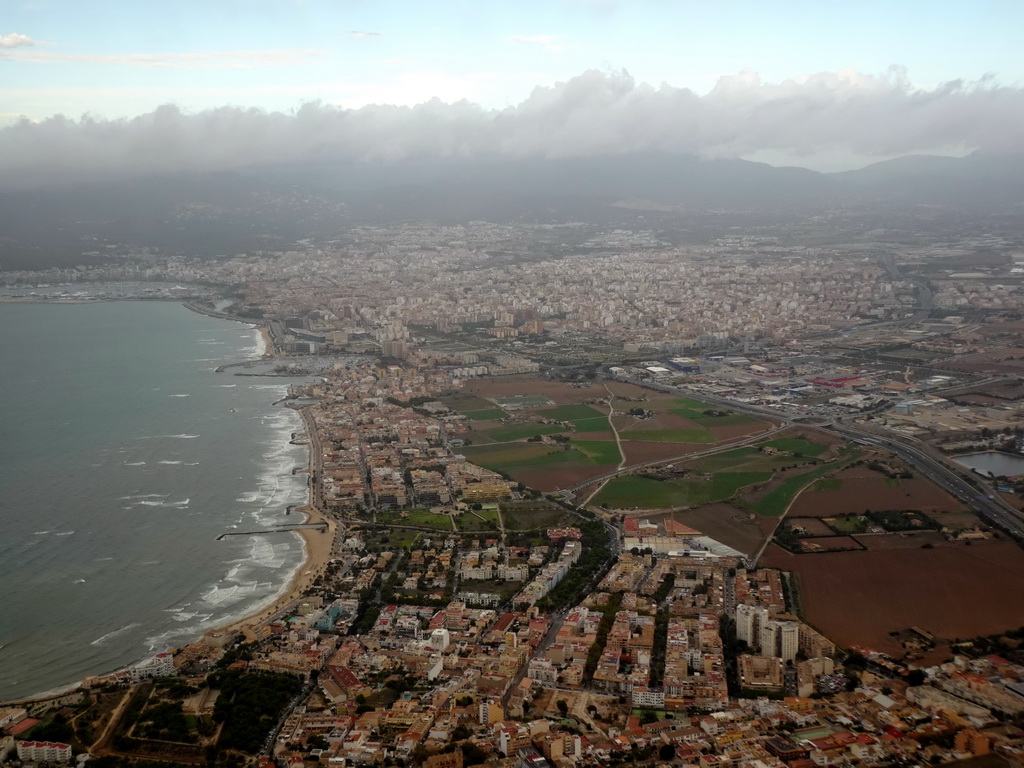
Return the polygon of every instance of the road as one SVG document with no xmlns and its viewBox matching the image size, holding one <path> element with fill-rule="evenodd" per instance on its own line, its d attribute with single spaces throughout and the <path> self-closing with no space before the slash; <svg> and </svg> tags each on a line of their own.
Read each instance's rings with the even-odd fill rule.
<svg viewBox="0 0 1024 768">
<path fill-rule="evenodd" d="M 887 450 L 901 458 L 935 483 L 963 501 L 990 522 L 1006 531 L 1019 541 L 1024 541 L 1024 515 L 997 496 L 988 494 L 967 480 L 967 472 L 939 457 L 931 455 L 924 446 L 918 447 L 905 440 L 892 436 L 881 435 L 835 419 L 832 423 L 815 427 L 833 432 L 848 439 Z M 687 396 L 692 396 L 709 403 L 723 406 L 738 412 L 759 416 L 766 416 L 766 409 L 736 401 L 676 387 L 656 387 L 661 390 Z M 782 414 L 772 412 L 774 419 L 787 418 Z"/>
<path fill-rule="evenodd" d="M 925 450 L 896 439 L 865 431 L 844 423 L 833 423 L 828 429 L 849 439 L 883 448 L 901 458 L 938 485 L 959 498 L 994 524 L 1005 530 L 1019 540 L 1024 540 L 1024 515 L 994 494 L 987 494 L 965 478 L 966 473 L 929 454 Z"/>
</svg>

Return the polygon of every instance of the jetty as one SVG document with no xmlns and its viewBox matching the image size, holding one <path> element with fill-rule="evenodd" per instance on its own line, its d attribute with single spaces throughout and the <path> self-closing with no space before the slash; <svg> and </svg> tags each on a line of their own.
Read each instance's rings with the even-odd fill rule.
<svg viewBox="0 0 1024 768">
<path fill-rule="evenodd" d="M 243 536 L 268 534 L 301 530 L 308 529 L 318 529 L 325 532 L 329 527 L 327 522 L 320 522 L 318 523 L 307 523 L 275 526 L 256 530 L 242 531 L 232 531 L 223 533 L 216 538 L 217 541 L 221 541 L 230 536 Z"/>
</svg>

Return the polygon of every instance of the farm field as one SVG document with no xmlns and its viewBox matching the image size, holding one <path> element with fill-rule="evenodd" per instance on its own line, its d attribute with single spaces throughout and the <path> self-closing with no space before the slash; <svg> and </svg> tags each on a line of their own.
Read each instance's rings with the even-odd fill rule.
<svg viewBox="0 0 1024 768">
<path fill-rule="evenodd" d="M 725 472 L 714 474 L 710 480 L 684 478 L 669 480 L 657 480 L 645 477 L 629 475 L 611 479 L 592 502 L 601 506 L 614 509 L 690 506 L 695 506 L 728 499 L 741 487 L 764 481 L 771 477 L 770 472 Z"/>
<path fill-rule="evenodd" d="M 975 541 L 972 545 L 952 544 L 930 548 L 878 549 L 856 552 L 793 555 L 772 544 L 760 564 L 798 573 L 803 610 L 809 622 L 842 645 L 862 645 L 899 656 L 903 648 L 887 633 L 916 625 L 946 640 L 996 633 L 1024 624 L 1024 601 L 1005 598 L 1024 590 L 1024 551 L 1008 541 Z M 901 538 L 900 534 L 876 538 Z M 860 537 L 866 543 L 870 537 Z"/>
<path fill-rule="evenodd" d="M 936 512 L 963 513 L 966 509 L 961 502 L 925 478 L 918 476 L 911 479 L 894 479 L 863 466 L 846 468 L 831 478 L 821 480 L 798 497 L 789 513 L 795 517 L 816 517 L 863 514 L 867 508 L 873 511 L 915 509 L 928 513 Z"/>
</svg>

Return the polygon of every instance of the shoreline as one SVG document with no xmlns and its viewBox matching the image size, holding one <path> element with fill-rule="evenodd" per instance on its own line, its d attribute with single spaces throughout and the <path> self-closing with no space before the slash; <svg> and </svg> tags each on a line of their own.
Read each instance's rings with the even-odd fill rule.
<svg viewBox="0 0 1024 768">
<path fill-rule="evenodd" d="M 314 488 L 311 478 L 307 485 L 307 499 L 304 505 L 294 507 L 292 511 L 305 514 L 305 523 L 325 523 L 328 530 L 303 529 L 294 531 L 303 543 L 304 557 L 272 602 L 257 609 L 242 617 L 206 630 L 195 642 L 210 636 L 237 633 L 244 634 L 244 642 L 250 642 L 257 637 L 255 629 L 292 606 L 324 570 L 331 557 L 338 524 L 315 505 Z M 259 334 L 262 350 L 255 359 L 267 359 L 277 356 L 272 337 L 266 325 L 254 325 Z M 317 463 L 317 457 L 313 455 L 317 442 L 311 437 L 307 441 L 307 466 L 310 479 Z M 299 409 L 291 409 L 298 415 L 307 433 L 312 424 Z"/>
<path fill-rule="evenodd" d="M 240 618 L 226 620 L 220 625 L 201 631 L 185 644 L 166 650 L 173 651 L 192 643 L 201 642 L 209 636 L 237 633 L 244 635 L 243 642 L 249 642 L 257 638 L 255 628 L 292 606 L 324 570 L 331 557 L 338 523 L 314 505 L 314 488 L 311 480 L 307 484 L 306 503 L 288 507 L 293 512 L 303 514 L 305 523 L 325 523 L 326 531 L 311 529 L 294 530 L 303 545 L 303 559 L 294 569 L 271 602 L 255 609 Z M 216 319 L 230 320 L 248 325 L 258 333 L 257 350 L 251 359 L 255 361 L 271 359 L 277 356 L 268 327 L 242 318 L 221 316 Z M 0 705 L 38 702 L 70 694 L 82 689 L 83 680 L 78 680 L 17 699 L 0 700 Z M 310 479 L 317 463 L 314 439 L 308 439 L 307 444 L 307 464 Z M 102 677 L 132 666 L 151 657 L 150 653 L 133 662 L 96 676 Z M 306 433 L 311 425 L 298 409 L 291 408 L 298 416 Z M 279 401 L 271 406 L 278 407 L 284 404 Z M 196 311 L 193 307 L 183 304 L 186 309 Z"/>
</svg>

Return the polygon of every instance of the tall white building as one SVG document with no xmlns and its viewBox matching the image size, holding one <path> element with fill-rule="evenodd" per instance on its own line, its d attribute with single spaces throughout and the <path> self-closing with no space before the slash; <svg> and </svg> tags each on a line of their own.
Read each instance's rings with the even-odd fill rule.
<svg viewBox="0 0 1024 768">
<path fill-rule="evenodd" d="M 736 607 L 736 638 L 744 641 L 752 648 L 757 648 L 761 643 L 761 631 L 768 621 L 768 609 L 764 607 L 741 604 Z"/>
</svg>

